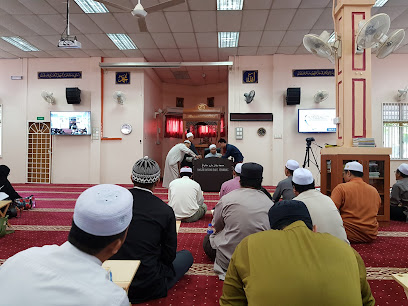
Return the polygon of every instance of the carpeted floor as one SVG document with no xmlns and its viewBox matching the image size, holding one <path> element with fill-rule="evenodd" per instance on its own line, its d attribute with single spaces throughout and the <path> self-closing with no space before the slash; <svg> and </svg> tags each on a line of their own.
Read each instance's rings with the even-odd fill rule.
<svg viewBox="0 0 408 306">
<path fill-rule="evenodd" d="M 36 208 L 29 211 L 24 211 L 21 218 L 10 220 L 17 232 L 0 239 L 0 264 L 9 257 L 20 251 L 33 246 L 41 246 L 47 244 L 62 244 L 66 239 L 70 228 L 75 200 L 81 192 L 92 185 L 54 185 L 16 184 L 15 188 L 22 196 L 35 195 L 37 202 Z M 391 222 L 389 226 L 380 228 L 379 238 L 372 244 L 357 244 L 353 246 L 361 255 L 366 264 L 368 277 L 377 305 L 408 305 L 407 298 L 401 286 L 391 279 L 391 273 L 408 273 L 408 224 L 400 222 Z M 174 288 L 169 291 L 168 297 L 139 305 L 218 305 L 223 283 L 213 274 L 212 265 L 202 250 L 202 240 L 206 232 L 207 226 L 211 221 L 212 215 L 208 212 L 204 218 L 196 223 L 188 224 L 183 223 L 178 234 L 178 249 L 187 249 L 191 251 L 194 257 L 194 264 L 187 274 Z M 211 210 L 218 202 L 218 193 L 204 193 L 206 203 Z M 167 203 L 167 188 L 157 188 L 154 193 Z M 268 191 L 273 191 L 273 187 L 268 187 Z"/>
</svg>

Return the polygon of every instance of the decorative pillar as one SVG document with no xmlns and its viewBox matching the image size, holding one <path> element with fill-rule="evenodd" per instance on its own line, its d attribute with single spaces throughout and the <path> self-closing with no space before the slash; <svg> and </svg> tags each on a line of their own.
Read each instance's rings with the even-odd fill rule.
<svg viewBox="0 0 408 306">
<path fill-rule="evenodd" d="M 371 8 L 376 0 L 333 0 L 335 30 L 342 43 L 342 56 L 336 60 L 336 114 L 340 121 L 337 127 L 337 146 L 348 147 L 352 147 L 352 139 L 360 137 L 372 137 L 371 92 L 371 49 L 365 49 L 362 54 L 355 54 L 355 39 L 358 32 L 358 25 L 361 20 L 368 20 L 371 16 Z"/>
</svg>

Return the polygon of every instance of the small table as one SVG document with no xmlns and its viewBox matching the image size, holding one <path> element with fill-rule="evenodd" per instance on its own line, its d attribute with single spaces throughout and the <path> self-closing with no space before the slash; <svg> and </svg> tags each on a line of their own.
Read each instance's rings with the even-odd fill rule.
<svg viewBox="0 0 408 306">
<path fill-rule="evenodd" d="M 116 284 L 122 288 L 127 292 L 133 279 L 140 264 L 140 260 L 107 260 L 101 265 L 106 271 L 110 270 L 112 274 L 112 281 Z"/>
<path fill-rule="evenodd" d="M 397 281 L 403 288 L 408 298 L 408 273 L 403 274 L 399 273 L 400 274 L 392 274 L 393 279 Z"/>
<path fill-rule="evenodd" d="M 3 200 L 1 201 L 0 202 L 0 217 L 5 217 L 10 204 L 13 202 L 10 200 Z M 8 221 L 7 222 L 7 226 L 12 229 L 12 227 Z"/>
</svg>

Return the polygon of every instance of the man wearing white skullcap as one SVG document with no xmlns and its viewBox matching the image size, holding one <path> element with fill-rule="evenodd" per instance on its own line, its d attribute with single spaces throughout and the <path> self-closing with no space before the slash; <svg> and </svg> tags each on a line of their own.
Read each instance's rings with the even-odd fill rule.
<svg viewBox="0 0 408 306">
<path fill-rule="evenodd" d="M 198 154 L 198 152 L 193 143 L 194 136 L 193 133 L 189 132 L 186 134 L 186 138 L 190 143 L 190 150 L 194 152 L 197 156 L 198 158 L 202 158 L 202 156 Z M 193 159 L 195 159 L 191 156 L 184 155 L 184 157 L 180 164 L 180 167 L 184 167 L 187 166 L 192 168 L 193 166 Z"/>
<path fill-rule="evenodd" d="M 376 188 L 368 184 L 362 179 L 363 175 L 363 166 L 359 163 L 355 161 L 346 163 L 343 173 L 343 178 L 346 183 L 339 184 L 332 190 L 331 198 L 340 212 L 349 242 L 366 243 L 371 242 L 376 239 L 378 232 L 378 227 L 377 214 L 381 204 L 381 199 Z"/>
<path fill-rule="evenodd" d="M 223 183 L 220 189 L 220 198 L 232 191 L 241 187 L 240 182 L 240 178 L 241 168 L 243 164 L 244 163 L 237 163 L 234 168 L 233 171 L 233 178 Z"/>
<path fill-rule="evenodd" d="M 205 158 L 210 158 L 212 157 L 221 158 L 222 154 L 217 152 L 217 148 L 215 144 L 211 144 L 209 147 L 210 151 L 209 153 L 205 155 Z"/>
<path fill-rule="evenodd" d="M 286 174 L 287 178 L 279 182 L 274 193 L 273 194 L 272 199 L 275 203 L 281 199 L 286 200 L 290 200 L 294 198 L 295 196 L 292 185 L 292 179 L 293 171 L 294 171 L 299 168 L 299 165 L 297 161 L 293 160 L 288 160 L 285 166 L 284 170 L 285 176 Z"/>
<path fill-rule="evenodd" d="M 404 163 L 399 166 L 395 172 L 396 182 L 392 187 L 390 202 L 390 219 L 398 221 L 407 221 L 407 217 L 408 211 L 407 212 L 408 200 L 408 164 Z"/>
<path fill-rule="evenodd" d="M 315 189 L 315 182 L 312 174 L 309 170 L 302 168 L 298 168 L 293 172 L 292 183 L 294 192 L 296 197 L 293 200 L 301 201 L 305 204 L 309 212 L 314 225 L 317 227 L 317 232 L 328 233 L 348 243 L 349 243 L 343 224 L 342 219 L 338 210 L 331 198 L 323 194 L 319 191 Z"/>
<path fill-rule="evenodd" d="M 128 297 L 132 304 L 139 303 L 167 296 L 168 290 L 186 273 L 193 263 L 193 258 L 190 252 L 186 250 L 177 251 L 177 243 L 176 222 L 173 210 L 159 198 L 152 194 L 160 178 L 160 168 L 156 161 L 146 156 L 137 161 L 132 168 L 131 178 L 134 186 L 130 191 L 133 196 L 133 216 L 124 246 L 111 258 L 117 260 L 140 260 L 141 264 L 128 290 Z"/>
<path fill-rule="evenodd" d="M 191 141 L 186 140 L 182 143 L 179 143 L 172 147 L 166 156 L 164 174 L 162 187 L 168 188 L 171 181 L 179 177 L 179 164 L 183 159 L 186 154 L 191 156 L 194 158 L 202 158 L 190 149 Z"/>
<path fill-rule="evenodd" d="M 72 226 L 68 236 L 68 241 L 61 245 L 48 245 L 41 247 L 34 247 L 21 252 L 8 259 L 0 268 L 0 277 L 8 280 L 0 285 L 1 305 L 32 305 L 51 306 L 63 304 L 68 305 L 112 305 L 129 306 L 129 300 L 124 290 L 108 279 L 110 274 L 100 265 L 120 249 L 125 239 L 132 216 L 132 194 L 125 188 L 115 185 L 104 184 L 92 187 L 84 191 L 78 198 L 75 205 Z M 30 286 L 24 286 L 24 294 L 9 294 L 21 285 L 22 279 L 29 282 Z"/>
<path fill-rule="evenodd" d="M 180 171 L 181 178 L 176 179 L 170 182 L 168 196 L 169 200 L 168 204 L 174 211 L 176 218 L 184 222 L 193 222 L 197 221 L 203 217 L 207 211 L 207 207 L 204 201 L 203 193 L 199 184 L 195 181 L 191 179 L 193 173 L 191 167 L 183 167 Z"/>
</svg>

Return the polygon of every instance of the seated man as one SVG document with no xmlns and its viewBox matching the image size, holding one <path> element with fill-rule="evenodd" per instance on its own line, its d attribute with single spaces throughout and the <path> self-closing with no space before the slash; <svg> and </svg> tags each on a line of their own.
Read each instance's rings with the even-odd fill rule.
<svg viewBox="0 0 408 306">
<path fill-rule="evenodd" d="M 4 165 L 0 165 L 0 192 L 2 192 L 6 194 L 3 196 L 7 196 L 7 199 L 9 199 L 13 201 L 16 199 L 21 198 L 21 197 L 15 190 L 11 184 L 8 179 L 8 176 L 10 172 L 10 168 L 8 166 Z"/>
<path fill-rule="evenodd" d="M 235 146 L 227 143 L 225 139 L 221 138 L 220 138 L 218 142 L 220 144 L 221 148 L 226 148 L 226 151 L 224 155 L 222 155 L 222 158 L 227 158 L 231 156 L 234 160 L 234 163 L 242 163 L 244 159 L 243 155 L 242 154 L 239 149 Z"/>
<path fill-rule="evenodd" d="M 217 148 L 215 144 L 211 144 L 209 147 L 210 151 L 211 152 L 207 154 L 206 153 L 205 158 L 215 157 L 219 158 L 223 155 L 217 152 Z"/>
<path fill-rule="evenodd" d="M 306 206 L 309 212 L 314 225 L 316 225 L 318 232 L 324 233 L 328 233 L 348 243 L 349 243 L 343 224 L 342 219 L 338 210 L 331 198 L 323 194 L 319 191 L 315 189 L 315 182 L 312 174 L 309 170 L 302 168 L 298 168 L 293 173 L 292 181 L 294 192 L 296 196 L 294 200 L 302 201 Z"/>
<path fill-rule="evenodd" d="M 193 222 L 197 221 L 203 217 L 207 211 L 207 207 L 204 201 L 203 193 L 199 184 L 191 178 L 193 174 L 191 167 L 183 167 L 180 171 L 181 178 L 176 179 L 170 182 L 168 196 L 169 200 L 168 204 L 174 211 L 176 218 L 181 220 L 183 222 Z"/>
<path fill-rule="evenodd" d="M 243 164 L 244 163 L 239 163 L 234 167 L 233 174 L 233 179 L 231 179 L 223 183 L 220 190 L 220 198 L 232 191 L 241 187 L 240 182 L 240 178 L 241 168 Z"/>
<path fill-rule="evenodd" d="M 402 221 L 407 221 L 408 192 L 408 164 L 402 163 L 397 169 L 395 173 L 396 179 L 396 183 L 392 187 L 390 202 L 390 216 L 391 220 Z"/>
<path fill-rule="evenodd" d="M 283 200 L 290 200 L 294 198 L 295 196 L 292 185 L 292 179 L 293 171 L 299 168 L 299 165 L 297 161 L 293 160 L 288 160 L 285 166 L 284 172 L 287 177 L 287 178 L 279 182 L 275 191 L 273 194 L 273 202 L 276 202 L 283 198 Z"/>
<path fill-rule="evenodd" d="M 220 305 L 288 305 L 292 306 L 315 305 L 329 305 L 333 306 L 356 305 L 376 305 L 366 278 L 366 271 L 363 260 L 355 250 L 340 240 L 326 233 L 314 233 L 311 218 L 305 205 L 299 201 L 292 200 L 278 202 L 272 206 L 269 212 L 269 217 L 271 230 L 260 232 L 246 237 L 236 248 L 230 263 L 223 287 L 223 291 L 220 301 Z"/>
<path fill-rule="evenodd" d="M 332 192 L 331 197 L 337 208 L 339 209 L 347 235 L 349 242 L 362 243 L 370 242 L 376 239 L 378 231 L 378 223 L 376 217 L 381 204 L 381 199 L 376 189 L 372 186 L 363 181 L 363 166 L 359 163 L 355 161 L 346 164 L 344 168 L 343 176 L 345 183 L 340 184 L 335 187 Z"/>
<path fill-rule="evenodd" d="M 86 190 L 78 197 L 74 210 L 72 225 L 68 237 L 68 241 L 61 245 L 48 245 L 41 247 L 33 247 L 19 253 L 8 259 L 0 268 L 0 277 L 4 280 L 0 287 L 1 305 L 40 305 L 44 306 L 65 305 L 114 305 L 129 306 L 129 301 L 125 291 L 108 279 L 108 272 L 100 265 L 120 249 L 125 239 L 132 216 L 132 194 L 126 189 L 116 185 L 105 184 L 92 187 Z M 17 288 L 21 288 L 23 282 L 27 282 L 22 292 L 12 294 Z"/>
<path fill-rule="evenodd" d="M 128 234 L 122 249 L 111 259 L 134 260 L 140 260 L 141 264 L 129 288 L 128 296 L 131 303 L 138 303 L 167 296 L 168 290 L 173 287 L 180 278 L 186 273 L 193 263 L 193 258 L 190 252 L 186 250 L 176 252 L 177 244 L 176 222 L 173 209 L 152 193 L 160 178 L 160 169 L 157 163 L 146 156 L 135 163 L 133 167 L 131 177 L 134 187 L 130 191 L 133 196 L 133 218 L 129 228 Z"/>
<path fill-rule="evenodd" d="M 229 263 L 231 257 L 236 247 L 241 240 L 250 234 L 269 229 L 268 214 L 269 209 L 273 203 L 270 200 L 261 190 L 263 167 L 255 163 L 246 163 L 242 165 L 241 171 L 240 182 L 241 188 L 237 189 L 222 197 L 217 204 L 214 211 L 214 227 L 215 233 L 205 236 L 203 244 L 204 250 L 211 260 L 215 260 L 214 267 L 215 272 L 219 274 L 219 279 L 224 279 Z"/>
</svg>

